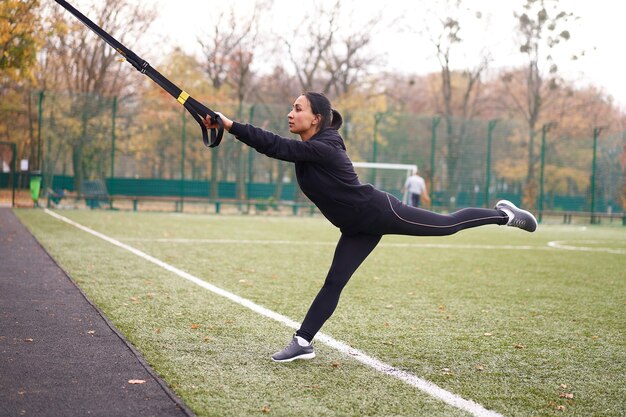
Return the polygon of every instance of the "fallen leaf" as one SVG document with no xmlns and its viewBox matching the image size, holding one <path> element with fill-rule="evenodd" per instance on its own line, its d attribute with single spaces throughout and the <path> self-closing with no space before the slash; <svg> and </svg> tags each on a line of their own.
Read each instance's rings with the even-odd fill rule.
<svg viewBox="0 0 626 417">
<path fill-rule="evenodd" d="M 147 381 L 145 380 L 136 379 L 135 379 L 128 380 L 128 383 L 131 384 L 143 384 Z"/>
<path fill-rule="evenodd" d="M 485 366 L 481 364 L 477 364 L 475 367 L 476 370 L 478 371 L 482 371 L 486 368 L 483 367 Z"/>
<path fill-rule="evenodd" d="M 87 335 L 88 334 L 92 335 L 96 333 L 95 332 L 94 330 L 91 330 L 87 331 Z"/>
<path fill-rule="evenodd" d="M 567 384 L 560 384 L 560 387 L 564 389 L 568 387 Z"/>
<path fill-rule="evenodd" d="M 596 340 L 600 338 L 601 337 L 597 335 L 593 335 L 591 338 L 594 340 Z"/>
<path fill-rule="evenodd" d="M 445 305 L 444 304 L 440 304 L 438 308 L 441 311 L 445 311 L 446 309 Z"/>
<path fill-rule="evenodd" d="M 268 405 L 261 407 L 261 412 L 266 413 L 270 413 L 271 409 L 270 406 L 266 406 Z"/>
<path fill-rule="evenodd" d="M 191 329 L 198 329 L 200 326 L 197 324 L 192 324 L 191 327 Z"/>
<path fill-rule="evenodd" d="M 160 334 L 161 333 L 161 329 L 160 328 L 156 328 L 155 331 L 156 334 Z"/>
<path fill-rule="evenodd" d="M 488 332 L 487 332 L 483 334 L 485 335 L 483 336 L 489 337 L 493 336 L 493 334 Z"/>
<path fill-rule="evenodd" d="M 563 411 L 567 408 L 565 407 L 566 406 L 560 405 L 556 407 L 556 410 L 561 411 Z"/>
<path fill-rule="evenodd" d="M 568 393 L 560 392 L 559 395 L 560 398 L 572 399 L 574 398 L 574 394 L 572 393 Z"/>
<path fill-rule="evenodd" d="M 341 365 L 341 363 L 337 361 L 333 361 L 335 362 L 332 362 L 331 366 L 334 368 L 339 368 Z"/>
<path fill-rule="evenodd" d="M 524 349 L 525 347 L 525 345 L 521 344 L 516 344 L 513 346 L 517 349 Z"/>
</svg>

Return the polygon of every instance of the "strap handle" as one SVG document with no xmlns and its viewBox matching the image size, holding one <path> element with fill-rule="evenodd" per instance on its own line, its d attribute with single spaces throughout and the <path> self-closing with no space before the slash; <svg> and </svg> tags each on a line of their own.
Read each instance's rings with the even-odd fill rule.
<svg viewBox="0 0 626 417">
<path fill-rule="evenodd" d="M 203 142 L 205 146 L 211 148 L 219 145 L 223 137 L 224 127 L 222 119 L 214 112 L 183 91 L 179 97 L 179 103 L 184 92 L 187 96 L 186 100 L 182 103 L 185 108 L 199 124 L 202 130 L 203 138 Z M 219 127 L 216 129 L 211 129 L 211 136 L 209 141 L 207 129 L 203 122 L 208 116 L 210 116 L 212 122 L 217 123 Z"/>
</svg>

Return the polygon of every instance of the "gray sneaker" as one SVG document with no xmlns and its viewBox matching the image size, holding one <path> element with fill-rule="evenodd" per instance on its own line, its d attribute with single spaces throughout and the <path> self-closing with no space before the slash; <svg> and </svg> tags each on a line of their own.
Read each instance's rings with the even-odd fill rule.
<svg viewBox="0 0 626 417">
<path fill-rule="evenodd" d="M 275 353 L 272 357 L 273 362 L 290 362 L 299 359 L 311 359 L 315 357 L 314 349 L 312 343 L 308 346 L 300 346 L 295 335 L 290 343 L 282 351 Z"/>
<path fill-rule="evenodd" d="M 534 232 L 537 227 L 537 221 L 531 213 L 525 210 L 520 209 L 511 202 L 507 200 L 500 200 L 496 205 L 495 209 L 505 212 L 509 219 L 506 226 L 516 227 L 529 232 Z"/>
</svg>

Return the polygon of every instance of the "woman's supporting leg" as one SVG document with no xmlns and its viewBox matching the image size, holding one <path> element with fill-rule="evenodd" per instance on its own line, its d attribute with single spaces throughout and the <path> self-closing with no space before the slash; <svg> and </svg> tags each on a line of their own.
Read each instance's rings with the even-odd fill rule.
<svg viewBox="0 0 626 417">
<path fill-rule="evenodd" d="M 342 291 L 352 275 L 376 246 L 381 239 L 380 235 L 357 234 L 350 236 L 342 235 L 337 245 L 332 263 L 324 284 L 309 309 L 301 326 L 296 335 L 302 337 L 310 342 L 318 331 L 333 313 L 338 303 Z"/>
</svg>

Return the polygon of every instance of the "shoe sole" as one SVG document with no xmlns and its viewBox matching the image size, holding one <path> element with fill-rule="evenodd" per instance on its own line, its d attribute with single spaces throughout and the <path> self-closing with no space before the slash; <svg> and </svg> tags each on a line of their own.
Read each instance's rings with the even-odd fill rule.
<svg viewBox="0 0 626 417">
<path fill-rule="evenodd" d="M 290 362 L 301 359 L 306 360 L 312 359 L 316 356 L 314 352 L 313 353 L 309 353 L 301 355 L 296 356 L 291 358 L 280 360 L 274 359 L 272 356 L 272 361 L 280 363 Z"/>
<path fill-rule="evenodd" d="M 504 206 L 513 210 L 520 210 L 516 205 L 511 202 L 507 200 L 501 200 L 496 203 L 496 209 L 500 206 Z"/>
</svg>

